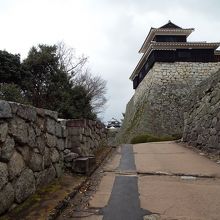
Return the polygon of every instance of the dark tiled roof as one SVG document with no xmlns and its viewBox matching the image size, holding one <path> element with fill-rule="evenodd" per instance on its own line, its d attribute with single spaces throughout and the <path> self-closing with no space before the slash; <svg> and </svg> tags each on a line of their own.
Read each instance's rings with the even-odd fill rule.
<svg viewBox="0 0 220 220">
<path fill-rule="evenodd" d="M 183 29 L 170 21 L 168 23 L 160 27 L 161 28 L 172 28 L 173 29 L 174 28 L 179 29 Z"/>
</svg>

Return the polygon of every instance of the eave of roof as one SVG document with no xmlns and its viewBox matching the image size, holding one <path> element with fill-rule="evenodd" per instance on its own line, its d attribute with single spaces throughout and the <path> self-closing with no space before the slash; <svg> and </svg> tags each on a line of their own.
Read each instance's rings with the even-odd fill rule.
<svg viewBox="0 0 220 220">
<path fill-rule="evenodd" d="M 173 47 L 177 49 L 180 48 L 187 48 L 193 46 L 191 47 L 202 48 L 211 48 L 216 49 L 220 46 L 220 42 L 158 42 L 152 41 L 150 45 L 152 45 L 155 49 L 155 47 L 159 48 L 161 47 L 165 47 L 168 49 L 170 48 Z M 168 48 L 166 47 L 170 47 Z M 162 49 L 164 48 L 160 48 Z"/>
<path fill-rule="evenodd" d="M 183 48 L 192 49 L 198 49 L 207 48 L 216 49 L 220 46 L 220 42 L 206 43 L 208 42 L 156 42 L 152 41 L 149 46 L 148 46 L 146 51 L 143 55 L 135 68 L 133 72 L 129 78 L 132 81 L 137 74 L 137 73 L 143 66 L 145 62 L 144 61 L 148 59 L 149 56 L 153 50 L 168 50 L 185 49 Z"/>
<path fill-rule="evenodd" d="M 165 34 L 172 35 L 184 35 L 188 37 L 194 30 L 194 28 L 183 29 L 171 28 L 173 29 L 169 28 L 151 28 L 144 42 L 139 51 L 139 53 L 144 53 L 145 51 L 145 49 L 147 45 L 148 44 L 152 41 L 156 34 L 161 35 L 167 35 Z"/>
</svg>

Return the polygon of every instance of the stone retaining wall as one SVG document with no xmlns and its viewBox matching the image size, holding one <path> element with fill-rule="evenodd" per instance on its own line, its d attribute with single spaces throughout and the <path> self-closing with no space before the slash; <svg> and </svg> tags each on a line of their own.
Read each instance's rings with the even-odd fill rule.
<svg viewBox="0 0 220 220">
<path fill-rule="evenodd" d="M 69 168 L 68 165 L 74 162 L 75 159 L 81 156 L 92 155 L 97 148 L 106 142 L 106 134 L 105 129 L 100 123 L 84 120 L 58 120 L 58 113 L 44 109 L 40 109 L 15 103 L 0 100 L 0 215 L 9 209 L 21 203 L 34 193 L 39 186 L 47 184 L 57 177 L 61 176 L 65 168 Z M 84 126 L 77 126 L 81 124 Z"/>
<path fill-rule="evenodd" d="M 195 91 L 191 97 L 188 103 L 186 111 L 184 115 L 184 126 L 183 141 L 193 146 L 204 149 L 209 152 L 214 152 L 220 154 L 220 72 L 218 72 L 200 84 Z"/>
<path fill-rule="evenodd" d="M 89 157 L 94 156 L 94 154 L 100 147 L 107 146 L 107 131 L 105 128 L 104 124 L 101 123 L 97 121 L 88 120 L 84 119 L 74 119 L 70 120 L 66 120 L 67 136 L 67 146 L 65 152 L 69 152 L 71 156 L 66 155 L 65 162 L 65 166 L 73 170 L 74 170 L 75 165 L 74 160 L 74 155 L 79 155 L 79 157 Z"/>
<path fill-rule="evenodd" d="M 183 130 L 183 121 L 184 123 L 183 115 L 185 107 L 190 95 L 197 85 L 214 73 L 220 68 L 220 62 L 212 63 L 202 63 L 184 62 L 164 63 L 156 62 L 152 68 L 147 74 L 135 91 L 135 93 L 127 105 L 125 116 L 119 139 L 122 142 L 129 142 L 131 138 L 139 134 L 148 133 L 161 136 L 162 135 L 171 135 L 182 134 Z"/>
</svg>

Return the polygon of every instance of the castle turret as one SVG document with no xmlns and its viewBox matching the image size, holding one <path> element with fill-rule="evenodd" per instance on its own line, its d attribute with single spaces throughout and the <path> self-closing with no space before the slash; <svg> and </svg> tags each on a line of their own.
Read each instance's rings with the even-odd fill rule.
<svg viewBox="0 0 220 220">
<path fill-rule="evenodd" d="M 206 42 L 188 42 L 187 38 L 194 30 L 194 28 L 182 28 L 173 23 L 170 21 L 161 27 L 157 28 L 151 28 L 142 46 L 139 51 L 139 53 L 144 53 L 137 65 L 132 74 L 130 78 L 133 82 L 133 88 L 136 89 L 140 83 L 149 71 L 153 66 L 155 62 L 215 62 L 220 60 L 219 57 L 220 57 L 219 52 L 215 50 L 220 46 L 219 42 L 210 43 Z"/>
</svg>

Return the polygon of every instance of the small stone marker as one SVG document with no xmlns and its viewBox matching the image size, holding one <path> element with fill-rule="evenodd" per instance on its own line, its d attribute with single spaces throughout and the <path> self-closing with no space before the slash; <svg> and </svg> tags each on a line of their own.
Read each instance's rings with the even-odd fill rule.
<svg viewBox="0 0 220 220">
<path fill-rule="evenodd" d="M 75 165 L 74 170 L 76 173 L 80 173 L 84 174 L 88 173 L 95 164 L 96 163 L 95 161 L 95 157 L 89 156 L 91 157 L 81 157 L 76 159 L 75 161 Z"/>
</svg>

